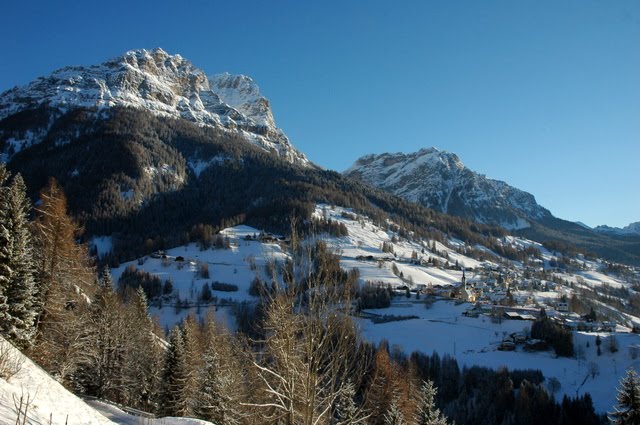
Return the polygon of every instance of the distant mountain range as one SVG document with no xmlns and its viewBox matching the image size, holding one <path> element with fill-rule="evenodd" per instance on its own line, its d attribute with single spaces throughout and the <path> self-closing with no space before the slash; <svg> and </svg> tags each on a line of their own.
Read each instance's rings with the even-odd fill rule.
<svg viewBox="0 0 640 425">
<path fill-rule="evenodd" d="M 462 217 L 481 223 L 500 226 L 513 232 L 542 242 L 551 240 L 567 242 L 609 258 L 623 259 L 634 262 L 640 260 L 640 225 L 636 223 L 621 229 L 600 226 L 593 230 L 583 224 L 570 222 L 554 217 L 549 210 L 539 205 L 532 194 L 513 187 L 502 181 L 491 179 L 466 167 L 455 154 L 431 147 L 412 153 L 387 153 L 363 156 L 344 172 L 345 176 L 355 178 L 437 211 Z"/>
<path fill-rule="evenodd" d="M 628 225 L 623 228 L 612 227 L 605 225 L 601 225 L 594 228 L 594 230 L 598 232 L 611 234 L 625 236 L 635 236 L 640 235 L 640 222 L 635 222 Z"/>
<path fill-rule="evenodd" d="M 496 225 L 538 241 L 554 240 L 572 243 L 612 259 L 640 264 L 640 236 L 622 236 L 615 232 L 599 232 L 554 217 L 528 193 L 467 169 L 456 155 L 430 148 L 411 154 L 370 155 L 360 159 L 344 175 L 315 166 L 289 140 L 284 131 L 276 126 L 269 102 L 249 76 L 224 74 L 208 75 L 180 56 L 157 50 L 134 50 L 98 65 L 67 67 L 0 94 L 0 160 L 24 177 L 33 198 L 51 176 L 57 179 L 67 193 L 71 210 L 93 236 L 119 232 L 122 238 L 136 239 L 127 245 L 167 244 L 167 237 L 182 238 L 191 227 L 206 222 L 218 228 L 251 219 L 253 226 L 284 227 L 291 214 L 309 215 L 314 203 L 323 202 L 366 210 L 370 218 L 390 214 L 424 229 L 432 228 L 482 240 L 505 232 Z M 452 214 L 467 220 L 452 219 L 444 214 Z"/>
</svg>

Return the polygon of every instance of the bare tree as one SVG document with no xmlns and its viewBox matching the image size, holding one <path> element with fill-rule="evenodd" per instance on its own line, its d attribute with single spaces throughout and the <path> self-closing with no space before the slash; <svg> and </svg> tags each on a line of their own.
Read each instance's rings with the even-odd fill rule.
<svg viewBox="0 0 640 425">
<path fill-rule="evenodd" d="M 321 242 L 312 243 L 299 241 L 294 222 L 291 240 L 291 260 L 284 269 L 282 281 L 274 281 L 274 291 L 268 294 L 268 305 L 264 326 L 266 338 L 259 343 L 263 348 L 256 356 L 253 365 L 263 385 L 262 401 L 250 404 L 260 409 L 266 420 L 290 425 L 297 424 L 313 425 L 329 422 L 338 399 L 342 394 L 351 391 L 349 380 L 355 384 L 360 382 L 362 374 L 358 365 L 363 359 L 358 358 L 359 343 L 356 329 L 346 312 L 351 306 L 349 285 L 337 278 L 338 271 L 332 268 L 332 255 Z"/>
<path fill-rule="evenodd" d="M 41 202 L 37 210 L 34 225 L 36 248 L 36 273 L 38 289 L 38 302 L 42 308 L 39 319 L 33 355 L 42 366 L 63 382 L 82 364 L 88 362 L 87 354 L 88 334 L 85 329 L 88 301 L 95 290 L 95 273 L 90 261 L 86 246 L 76 244 L 76 238 L 80 229 L 67 214 L 66 198 L 62 190 L 55 181 L 51 180 L 40 196 Z"/>
<path fill-rule="evenodd" d="M 555 377 L 551 377 L 548 382 L 548 388 L 552 397 L 554 396 L 556 392 L 560 390 L 561 386 L 561 382 Z"/>
</svg>

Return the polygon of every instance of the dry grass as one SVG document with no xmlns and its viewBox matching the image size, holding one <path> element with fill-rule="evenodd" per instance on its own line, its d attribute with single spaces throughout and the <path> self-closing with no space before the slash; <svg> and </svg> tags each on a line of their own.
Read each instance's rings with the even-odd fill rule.
<svg viewBox="0 0 640 425">
<path fill-rule="evenodd" d="M 0 339 L 0 378 L 5 380 L 9 379 L 21 370 L 24 360 L 20 355 L 18 350 L 6 341 Z"/>
</svg>

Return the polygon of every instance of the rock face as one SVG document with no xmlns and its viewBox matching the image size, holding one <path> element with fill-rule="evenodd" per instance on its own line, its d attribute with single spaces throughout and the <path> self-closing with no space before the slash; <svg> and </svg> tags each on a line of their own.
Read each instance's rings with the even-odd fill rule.
<svg viewBox="0 0 640 425">
<path fill-rule="evenodd" d="M 367 155 L 357 160 L 344 174 L 358 179 L 391 192 L 410 201 L 418 203 L 441 212 L 465 217 L 482 223 L 499 225 L 511 230 L 522 229 L 530 226 L 530 222 L 552 217 L 551 213 L 537 203 L 533 195 L 515 188 L 502 181 L 490 179 L 467 168 L 460 160 L 457 155 L 433 148 L 427 148 L 414 153 L 388 153 L 377 155 Z"/>
<path fill-rule="evenodd" d="M 151 51 L 143 50 L 129 51 L 122 56 L 97 65 L 85 67 L 65 67 L 22 87 L 17 87 L 0 94 L 0 121 L 27 111 L 41 109 L 47 116 L 27 131 L 1 135 L 5 142 L 3 156 L 5 161 L 18 152 L 43 140 L 55 118 L 75 108 L 88 108 L 94 111 L 98 119 L 105 116 L 111 107 L 126 107 L 143 109 L 157 115 L 185 119 L 202 125 L 223 128 L 268 151 L 273 151 L 289 162 L 305 166 L 311 165 L 307 158 L 292 146 L 284 132 L 276 127 L 268 100 L 261 95 L 258 87 L 248 76 L 221 74 L 210 77 L 179 55 L 171 55 L 159 48 Z"/>
</svg>

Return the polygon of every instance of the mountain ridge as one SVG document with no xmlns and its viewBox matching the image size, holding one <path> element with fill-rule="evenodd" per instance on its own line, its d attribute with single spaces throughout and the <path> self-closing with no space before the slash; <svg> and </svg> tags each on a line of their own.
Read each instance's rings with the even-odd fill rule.
<svg viewBox="0 0 640 425">
<path fill-rule="evenodd" d="M 285 133 L 276 127 L 269 101 L 261 95 L 258 87 L 251 78 L 243 75 L 215 74 L 209 77 L 204 72 L 179 55 L 171 55 L 159 48 L 152 50 L 133 50 L 97 65 L 64 67 L 21 87 L 16 87 L 0 94 L 0 120 L 22 112 L 43 107 L 49 108 L 49 115 L 39 128 L 7 135 L 2 151 L 4 162 L 17 152 L 42 141 L 56 117 L 78 107 L 94 109 L 97 118 L 105 115 L 112 107 L 130 107 L 147 110 L 156 115 L 186 119 L 200 125 L 220 128 L 241 134 L 245 139 L 267 151 L 274 151 L 290 162 L 305 166 L 312 165 L 305 155 L 293 147 Z"/>
<path fill-rule="evenodd" d="M 497 225 L 517 234 L 539 242 L 561 242 L 613 260 L 639 264 L 640 258 L 640 234 L 611 231 L 599 231 L 556 217 L 547 209 L 539 205 L 532 194 L 513 187 L 503 181 L 491 179 L 466 167 L 456 154 L 431 147 L 411 153 L 388 153 L 364 155 L 342 174 L 387 191 L 410 201 L 435 210 L 484 224 Z"/>
<path fill-rule="evenodd" d="M 640 221 L 638 222 L 634 222 L 622 228 L 618 227 L 613 227 L 606 225 L 602 225 L 596 226 L 593 230 L 597 232 L 622 236 L 629 236 L 640 235 Z"/>
<path fill-rule="evenodd" d="M 550 217 L 551 213 L 537 203 L 533 195 L 513 187 L 502 181 L 491 179 L 466 167 L 455 154 L 432 147 L 422 149 L 413 153 L 387 153 L 362 156 L 343 174 L 354 177 L 407 199 L 438 211 L 468 218 L 481 223 L 500 225 L 509 230 L 516 230 L 530 226 L 529 221 Z"/>
</svg>

